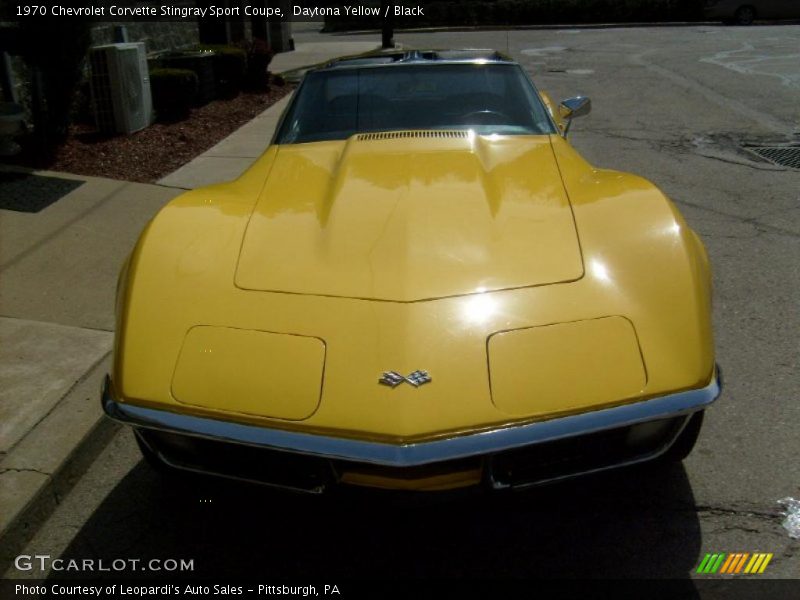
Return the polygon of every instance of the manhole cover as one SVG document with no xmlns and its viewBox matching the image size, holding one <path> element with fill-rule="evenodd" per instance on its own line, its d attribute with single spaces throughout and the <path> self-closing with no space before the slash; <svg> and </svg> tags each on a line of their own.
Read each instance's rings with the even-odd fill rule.
<svg viewBox="0 0 800 600">
<path fill-rule="evenodd" d="M 745 146 L 745 149 L 774 164 L 794 169 L 800 169 L 800 146 Z"/>
</svg>

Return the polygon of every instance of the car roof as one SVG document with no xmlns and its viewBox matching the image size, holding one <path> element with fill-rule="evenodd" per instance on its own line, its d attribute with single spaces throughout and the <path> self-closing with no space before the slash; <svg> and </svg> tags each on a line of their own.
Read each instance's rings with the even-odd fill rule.
<svg viewBox="0 0 800 600">
<path fill-rule="evenodd" d="M 319 71 L 371 67 L 389 67 L 395 65 L 413 65 L 456 64 L 472 63 L 477 64 L 495 63 L 502 64 L 517 64 L 511 58 L 497 51 L 489 49 L 464 49 L 442 50 L 428 49 L 430 50 L 414 50 L 400 51 L 394 50 L 375 52 L 377 53 L 335 59 L 315 69 Z"/>
</svg>

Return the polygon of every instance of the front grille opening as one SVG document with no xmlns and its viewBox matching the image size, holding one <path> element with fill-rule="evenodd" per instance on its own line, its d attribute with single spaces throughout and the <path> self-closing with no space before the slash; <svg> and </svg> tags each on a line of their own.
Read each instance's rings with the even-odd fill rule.
<svg viewBox="0 0 800 600">
<path fill-rule="evenodd" d="M 169 465 L 182 469 L 256 482 L 299 491 L 318 493 L 334 481 L 334 475 L 328 460 L 321 458 L 249 446 L 232 444 L 213 440 L 149 430 L 139 430 L 140 434 L 148 445 L 159 453 Z"/>
<path fill-rule="evenodd" d="M 773 164 L 793 169 L 800 169 L 800 146 L 788 146 L 784 145 L 768 146 L 754 146 L 744 146 L 744 149 Z"/>
<path fill-rule="evenodd" d="M 149 448 L 156 451 L 167 464 L 180 469 L 244 480 L 296 491 L 319 493 L 338 482 L 371 487 L 386 487 L 424 490 L 451 489 L 491 481 L 495 488 L 520 488 L 581 474 L 654 458 L 673 443 L 687 420 L 685 416 L 617 428 L 497 453 L 488 457 L 474 457 L 449 460 L 425 465 L 405 467 L 384 466 L 311 456 L 152 430 L 137 430 Z"/>
<path fill-rule="evenodd" d="M 357 141 L 370 141 L 409 138 L 424 138 L 447 139 L 468 138 L 470 134 L 466 131 L 456 130 L 411 130 L 407 131 L 380 132 L 361 134 L 357 136 Z"/>
<path fill-rule="evenodd" d="M 492 477 L 498 487 L 523 487 L 588 472 L 622 465 L 655 456 L 668 445 L 672 443 L 686 420 L 686 416 L 673 419 L 667 419 L 613 429 L 577 437 L 540 444 L 520 449 L 503 452 L 494 456 L 492 462 Z"/>
<path fill-rule="evenodd" d="M 168 465 L 179 469 L 244 480 L 297 491 L 320 493 L 336 482 L 382 487 L 376 480 L 395 481 L 401 488 L 403 483 L 422 482 L 421 488 L 444 489 L 480 483 L 484 460 L 480 457 L 452 460 L 426 465 L 407 467 L 392 467 L 317 457 L 252 446 L 234 444 L 179 434 L 139 429 L 138 433 L 149 447 L 157 452 Z"/>
</svg>

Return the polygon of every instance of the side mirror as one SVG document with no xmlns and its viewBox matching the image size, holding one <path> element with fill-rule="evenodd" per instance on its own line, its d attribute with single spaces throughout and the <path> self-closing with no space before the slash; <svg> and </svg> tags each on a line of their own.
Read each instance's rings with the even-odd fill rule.
<svg viewBox="0 0 800 600">
<path fill-rule="evenodd" d="M 562 100 L 558 108 L 560 116 L 566 121 L 564 129 L 564 138 L 567 135 L 573 118 L 584 116 L 590 113 L 591 109 L 591 100 L 587 97 L 581 96 L 578 96 Z"/>
</svg>

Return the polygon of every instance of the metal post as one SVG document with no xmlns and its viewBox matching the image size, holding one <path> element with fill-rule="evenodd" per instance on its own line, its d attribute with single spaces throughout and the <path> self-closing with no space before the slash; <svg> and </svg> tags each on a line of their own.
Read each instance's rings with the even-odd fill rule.
<svg viewBox="0 0 800 600">
<path fill-rule="evenodd" d="M 387 0 L 382 0 L 381 4 L 382 26 L 382 48 L 387 49 L 395 47 L 393 36 L 394 16 L 392 3 Z"/>
<path fill-rule="evenodd" d="M 0 52 L 0 86 L 2 86 L 3 94 L 3 101 L 17 103 L 18 101 L 15 80 L 11 64 L 10 58 L 7 52 Z"/>
</svg>

